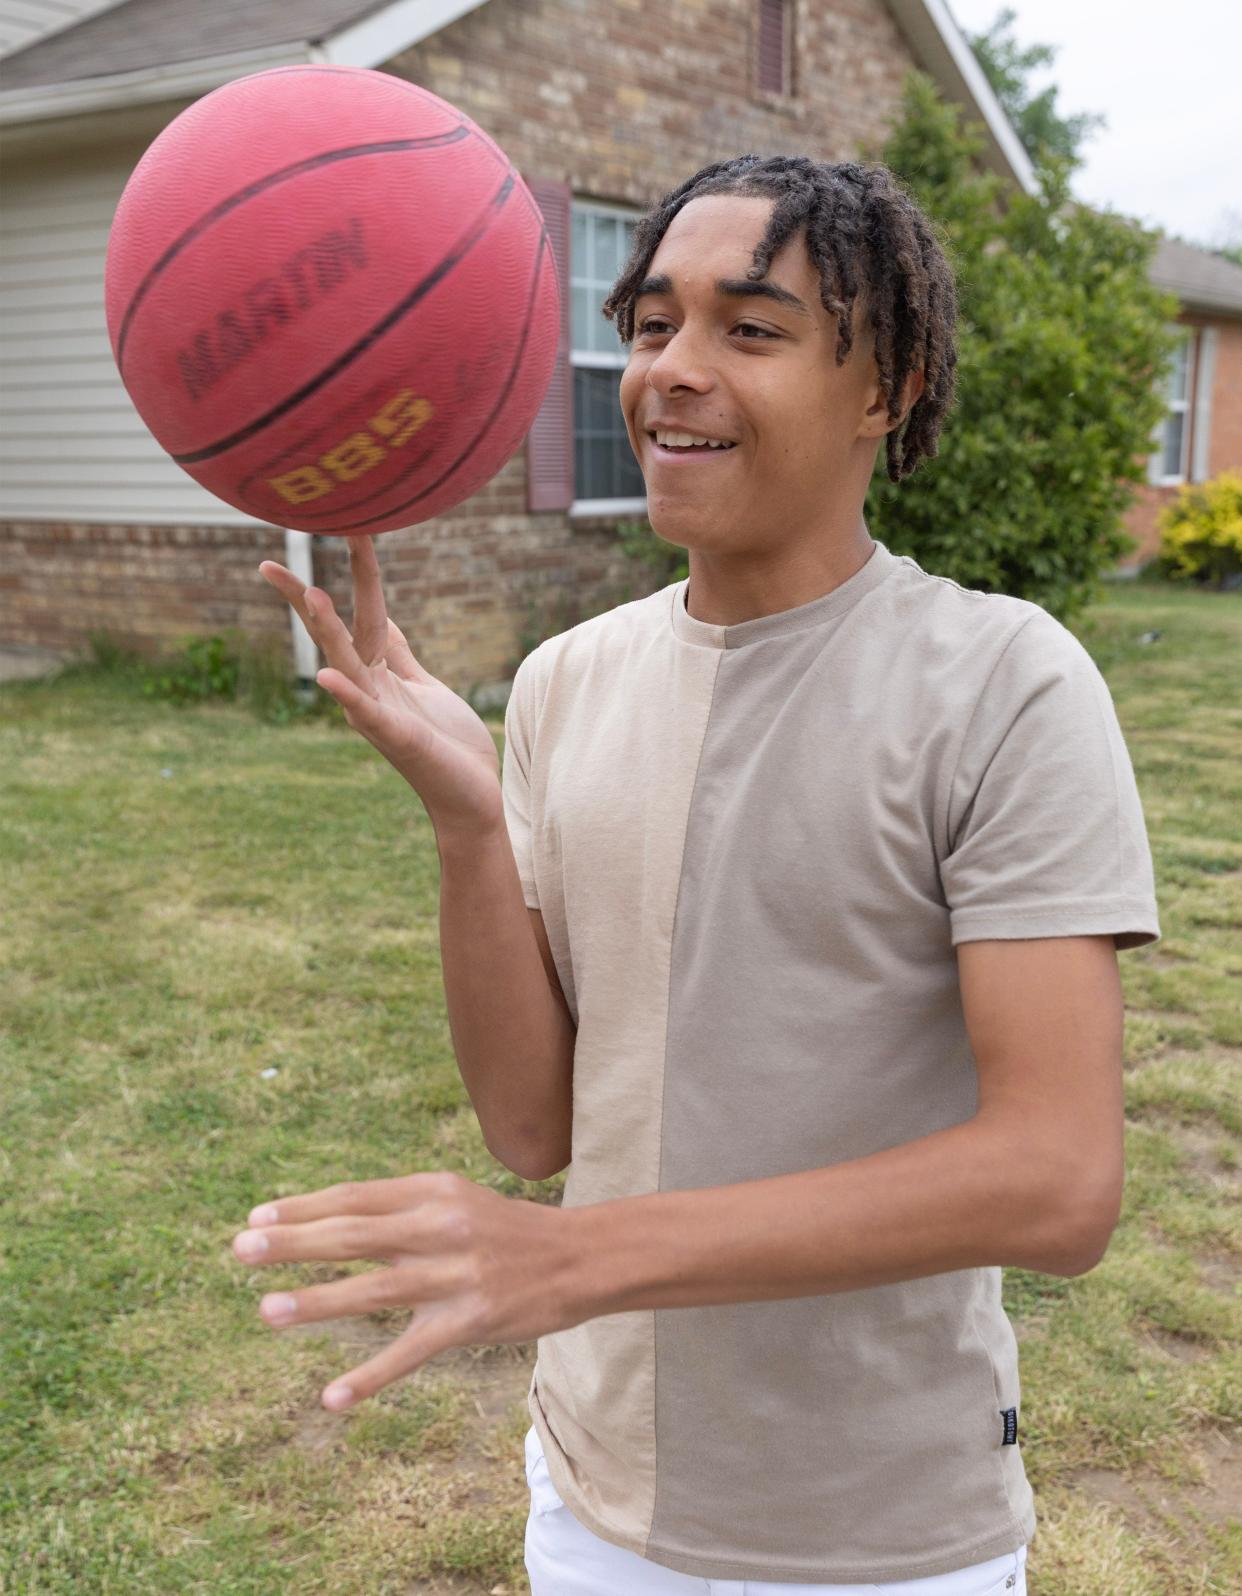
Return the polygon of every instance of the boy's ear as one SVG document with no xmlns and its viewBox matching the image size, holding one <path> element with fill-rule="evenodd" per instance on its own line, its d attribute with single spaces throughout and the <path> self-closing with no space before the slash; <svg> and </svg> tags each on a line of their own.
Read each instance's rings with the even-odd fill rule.
<svg viewBox="0 0 1242 1596">
<path fill-rule="evenodd" d="M 925 368 L 916 368 L 909 373 L 903 386 L 901 406 L 897 420 L 890 424 L 887 419 L 887 402 L 878 376 L 868 395 L 869 400 L 860 432 L 863 437 L 881 437 L 900 426 L 910 410 L 922 394 L 925 384 Z"/>
</svg>

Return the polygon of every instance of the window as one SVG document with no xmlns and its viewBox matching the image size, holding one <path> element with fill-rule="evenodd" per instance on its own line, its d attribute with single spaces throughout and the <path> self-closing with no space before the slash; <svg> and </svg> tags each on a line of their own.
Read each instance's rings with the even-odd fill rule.
<svg viewBox="0 0 1242 1596">
<path fill-rule="evenodd" d="M 1186 480 L 1190 429 L 1189 418 L 1192 367 L 1195 335 L 1193 329 L 1186 328 L 1175 351 L 1165 381 L 1167 411 L 1156 432 L 1157 452 L 1152 461 L 1152 480 L 1158 483 L 1167 484 Z"/>
<path fill-rule="evenodd" d="M 637 218 L 621 208 L 574 202 L 572 209 L 571 276 L 571 360 L 573 372 L 574 450 L 574 501 L 570 511 L 589 509 L 602 513 L 645 510 L 645 482 L 626 431 L 619 400 L 619 377 L 628 357 L 614 324 L 602 316 L 602 304 L 627 260 Z"/>
<path fill-rule="evenodd" d="M 785 96 L 793 93 L 792 70 L 792 0 L 758 0 L 756 51 L 756 78 L 758 89 L 766 93 Z"/>
</svg>

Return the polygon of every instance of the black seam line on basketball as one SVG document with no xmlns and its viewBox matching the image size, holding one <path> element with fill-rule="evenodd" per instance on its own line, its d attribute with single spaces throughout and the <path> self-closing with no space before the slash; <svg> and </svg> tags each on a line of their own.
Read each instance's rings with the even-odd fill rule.
<svg viewBox="0 0 1242 1596">
<path fill-rule="evenodd" d="M 315 168 L 338 161 L 371 155 L 434 147 L 457 142 L 472 135 L 472 130 L 463 123 L 448 132 L 414 139 L 384 141 L 333 150 L 293 163 L 247 185 L 208 211 L 177 238 L 150 268 L 138 286 L 124 314 L 117 340 L 117 365 L 122 377 L 126 344 L 133 317 L 157 278 L 185 247 L 222 216 L 266 189 Z"/>
<path fill-rule="evenodd" d="M 332 532 L 347 532 L 365 527 L 414 505 L 434 491 L 454 473 L 475 447 L 479 438 L 483 436 L 506 401 L 513 386 L 530 333 L 531 314 L 545 251 L 546 235 L 544 235 L 533 272 L 523 323 L 523 329 L 510 372 L 495 404 L 480 426 L 474 437 L 445 471 L 413 497 L 361 521 L 348 523 L 343 527 L 332 528 Z"/>
<path fill-rule="evenodd" d="M 462 236 L 447 256 L 376 324 L 323 370 L 265 414 L 236 432 L 201 449 L 171 456 L 174 461 L 182 466 L 207 460 L 255 436 L 273 422 L 288 413 L 352 362 L 414 307 L 469 251 L 489 228 L 494 214 L 502 208 L 514 186 L 515 176 L 511 171 L 485 210 L 476 219 L 468 233 Z"/>
<path fill-rule="evenodd" d="M 389 494 L 422 463 L 421 459 L 398 473 L 381 487 L 348 504 L 321 511 L 306 510 L 300 519 L 311 520 L 343 514 L 351 514 L 378 498 Z M 541 232 L 532 287 L 528 294 L 526 313 L 528 321 L 534 300 L 534 288 L 537 284 L 544 251 L 550 248 L 550 242 L 545 228 L 541 228 Z M 463 455 L 453 462 L 442 475 L 419 493 L 415 498 L 393 508 L 405 508 L 436 488 L 460 465 Z M 467 453 L 477 444 L 478 439 L 490 424 L 496 412 L 494 411 L 484 420 L 480 431 L 467 447 Z M 506 396 L 514 378 L 511 373 L 502 394 Z M 346 523 L 350 526 L 361 526 L 369 523 L 363 521 Z M 337 528 L 332 528 L 324 535 L 331 535 Z M 387 515 L 393 512 L 390 508 L 381 513 Z M 256 506 L 257 513 L 261 513 Z"/>
<path fill-rule="evenodd" d="M 411 499 L 387 508 L 378 515 L 360 521 L 345 523 L 346 528 L 361 527 L 413 504 L 440 486 L 460 465 L 477 444 L 480 437 L 485 433 L 511 389 L 517 368 L 516 364 L 506 379 L 497 403 L 463 451 L 441 474 Z M 353 513 L 378 498 L 389 494 L 422 464 L 423 456 L 398 473 L 381 487 L 349 504 L 320 511 L 306 510 L 300 519 L 311 520 Z M 527 340 L 530 316 L 533 305 L 544 253 L 552 247 L 545 228 L 541 228 L 539 246 L 528 296 L 522 336 L 514 360 L 519 360 Z M 323 535 L 331 535 L 343 529 L 336 525 L 326 529 Z M 263 519 L 263 509 L 257 506 L 244 494 L 258 515 Z"/>
</svg>

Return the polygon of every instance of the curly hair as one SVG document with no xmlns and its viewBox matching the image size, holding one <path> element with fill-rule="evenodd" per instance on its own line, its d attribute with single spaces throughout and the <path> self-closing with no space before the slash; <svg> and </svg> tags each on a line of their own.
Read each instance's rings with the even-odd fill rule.
<svg viewBox="0 0 1242 1596">
<path fill-rule="evenodd" d="M 836 318 L 839 337 L 835 363 L 842 365 L 851 351 L 853 306 L 861 287 L 875 338 L 875 356 L 890 423 L 897 421 L 904 382 L 912 369 L 924 368 L 924 388 L 903 422 L 885 435 L 888 479 L 897 483 L 913 471 L 922 457 L 935 457 L 941 423 L 953 400 L 955 386 L 957 301 L 954 274 L 932 222 L 887 166 L 878 162 L 816 162 L 807 157 L 744 155 L 707 165 L 662 198 L 637 225 L 628 262 L 603 304 L 603 316 L 614 321 L 623 344 L 634 337 L 634 299 L 659 243 L 673 217 L 691 200 L 707 194 L 759 195 L 776 201 L 747 275 L 755 280 L 765 277 L 773 257 L 797 229 L 805 224 L 808 250 L 820 276 L 822 306 Z"/>
</svg>

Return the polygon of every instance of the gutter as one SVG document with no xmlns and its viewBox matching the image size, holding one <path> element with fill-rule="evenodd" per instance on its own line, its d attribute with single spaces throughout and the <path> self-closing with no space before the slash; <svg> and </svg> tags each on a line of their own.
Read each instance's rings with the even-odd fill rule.
<svg viewBox="0 0 1242 1596">
<path fill-rule="evenodd" d="M 290 606 L 296 675 L 302 688 L 313 687 L 321 663 L 318 648 L 296 611 Z M 285 528 L 285 566 L 308 586 L 314 586 L 312 534 Z"/>
</svg>

